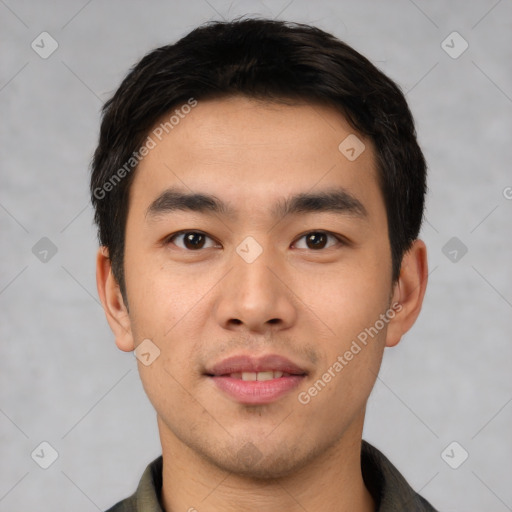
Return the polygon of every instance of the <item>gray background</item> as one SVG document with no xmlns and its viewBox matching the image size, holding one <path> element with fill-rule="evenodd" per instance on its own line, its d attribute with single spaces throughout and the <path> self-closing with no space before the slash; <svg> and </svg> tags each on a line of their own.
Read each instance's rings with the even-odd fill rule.
<svg viewBox="0 0 512 512">
<path fill-rule="evenodd" d="M 0 511 L 102 511 L 133 492 L 146 464 L 161 453 L 155 414 L 141 387 L 133 354 L 118 351 L 97 298 L 95 283 L 96 236 L 88 196 L 88 166 L 98 135 L 100 106 L 109 98 L 130 66 L 154 47 L 173 42 L 204 21 L 251 14 L 316 24 L 356 47 L 401 85 L 410 103 L 430 169 L 427 220 L 421 233 L 429 248 L 430 279 L 422 315 L 397 348 L 387 350 L 379 379 L 369 402 L 365 438 L 385 452 L 415 488 L 443 511 L 512 511 L 512 394 L 510 373 L 512 354 L 511 198 L 512 10 L 511 0 L 461 2 L 421 1 L 257 1 L 191 0 L 187 2 L 55 1 L 49 2 L 0 0 L 1 74 L 0 78 L 1 132 L 0 228 L 1 232 L 0 309 L 2 313 L 0 379 Z M 470 44 L 458 58 L 451 57 L 440 44 L 455 30 Z M 44 60 L 30 46 L 46 30 L 60 46 Z M 49 462 L 50 450 L 38 446 L 45 440 L 59 453 L 56 461 L 45 470 L 36 463 Z M 55 256 L 45 250 L 41 237 L 48 237 L 57 248 Z M 452 38 L 445 42 L 457 53 L 463 42 Z M 461 462 L 464 448 L 470 456 L 457 470 L 450 467 Z M 461 445 L 446 451 L 452 440 Z"/>
</svg>

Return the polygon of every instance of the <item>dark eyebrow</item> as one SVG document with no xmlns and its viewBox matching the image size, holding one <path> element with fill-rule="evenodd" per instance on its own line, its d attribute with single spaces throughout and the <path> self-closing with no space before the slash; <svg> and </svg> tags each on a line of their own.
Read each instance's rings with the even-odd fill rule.
<svg viewBox="0 0 512 512">
<path fill-rule="evenodd" d="M 337 188 L 311 193 L 301 193 L 279 201 L 273 206 L 271 212 L 274 217 L 279 218 L 295 214 L 318 212 L 332 212 L 355 216 L 361 218 L 367 218 L 367 211 L 359 200 L 342 188 Z M 231 218 L 237 218 L 236 213 L 233 208 L 213 195 L 201 193 L 189 193 L 176 188 L 171 188 L 166 190 L 155 199 L 147 209 L 146 216 L 157 217 L 177 210 L 219 214 Z"/>
<path fill-rule="evenodd" d="M 272 210 L 272 214 L 276 217 L 283 217 L 290 215 L 301 213 L 322 212 L 332 212 L 351 215 L 362 218 L 367 217 L 367 212 L 365 207 L 359 200 L 342 188 L 338 188 L 312 193 L 301 193 L 277 202 Z"/>
<path fill-rule="evenodd" d="M 155 217 L 175 211 L 179 210 L 184 211 L 190 211 L 204 213 L 210 212 L 220 214 L 229 217 L 236 217 L 235 213 L 233 209 L 213 195 L 201 193 L 188 193 L 176 188 L 171 188 L 166 190 L 155 199 L 148 208 L 146 212 L 146 216 Z"/>
</svg>

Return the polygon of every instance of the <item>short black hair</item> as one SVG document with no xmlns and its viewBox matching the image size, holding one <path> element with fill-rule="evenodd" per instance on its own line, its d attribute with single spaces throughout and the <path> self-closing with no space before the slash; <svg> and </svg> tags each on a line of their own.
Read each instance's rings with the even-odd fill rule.
<svg viewBox="0 0 512 512">
<path fill-rule="evenodd" d="M 418 236 L 423 216 L 426 187 L 426 162 L 417 141 L 413 118 L 403 94 L 398 86 L 367 59 L 345 43 L 323 30 L 306 24 L 255 18 L 208 22 L 196 28 L 174 44 L 158 48 L 145 55 L 129 72 L 111 99 L 103 107 L 99 142 L 93 157 L 90 188 L 100 244 L 108 248 L 113 273 L 126 300 L 123 266 L 126 222 L 129 204 L 129 191 L 147 134 L 161 118 L 175 107 L 199 100 L 238 95 L 270 101 L 298 100 L 326 104 L 338 110 L 355 130 L 372 140 L 375 151 L 379 185 L 385 202 L 392 261 L 392 280 L 398 280 L 403 256 Z"/>
</svg>

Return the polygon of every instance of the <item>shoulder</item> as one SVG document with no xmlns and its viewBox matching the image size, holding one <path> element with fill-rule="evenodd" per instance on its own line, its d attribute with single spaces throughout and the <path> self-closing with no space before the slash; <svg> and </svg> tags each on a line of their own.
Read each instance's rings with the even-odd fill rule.
<svg viewBox="0 0 512 512">
<path fill-rule="evenodd" d="M 132 496 L 121 501 L 116 504 L 112 507 L 105 512 L 137 512 L 136 504 L 136 500 L 133 494 Z"/>
<path fill-rule="evenodd" d="M 163 512 L 160 501 L 161 488 L 162 484 L 162 466 L 163 460 L 161 455 L 147 466 L 141 478 L 136 490 L 132 495 L 109 508 L 106 512 Z"/>
<path fill-rule="evenodd" d="M 437 512 L 428 501 L 415 492 L 395 466 L 391 463 L 387 457 L 376 448 L 365 441 L 362 442 L 361 464 L 364 482 L 377 504 L 379 512 L 388 512 L 402 510 L 409 512 Z"/>
</svg>

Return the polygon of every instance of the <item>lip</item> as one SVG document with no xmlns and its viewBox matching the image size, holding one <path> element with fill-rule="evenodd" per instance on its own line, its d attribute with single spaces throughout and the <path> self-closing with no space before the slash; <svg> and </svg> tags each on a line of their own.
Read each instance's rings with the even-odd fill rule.
<svg viewBox="0 0 512 512">
<path fill-rule="evenodd" d="M 269 354 L 258 357 L 242 354 L 229 357 L 215 364 L 209 369 L 206 370 L 205 374 L 213 377 L 226 376 L 233 373 L 273 371 L 280 371 L 291 374 L 292 376 L 303 375 L 307 375 L 307 371 L 285 357 L 275 354 Z"/>
<path fill-rule="evenodd" d="M 291 375 L 273 379 L 266 381 L 245 381 L 227 376 L 211 376 L 209 377 L 220 390 L 239 403 L 248 404 L 267 404 L 277 400 L 298 386 L 302 380 L 307 377 L 304 375 Z"/>
<path fill-rule="evenodd" d="M 257 357 L 246 355 L 238 355 L 229 357 L 212 366 L 206 374 L 221 391 L 239 403 L 248 404 L 267 404 L 277 400 L 298 386 L 307 375 L 307 371 L 283 356 L 274 354 Z M 290 375 L 263 381 L 244 381 L 240 379 L 230 377 L 230 374 L 249 372 L 272 371 L 280 371 Z"/>
</svg>

